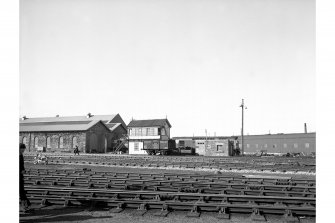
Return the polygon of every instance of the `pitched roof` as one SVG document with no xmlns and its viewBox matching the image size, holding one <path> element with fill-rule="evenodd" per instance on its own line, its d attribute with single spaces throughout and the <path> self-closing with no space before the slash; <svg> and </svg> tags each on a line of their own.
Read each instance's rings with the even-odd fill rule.
<svg viewBox="0 0 335 223">
<path fill-rule="evenodd" d="M 128 129 L 124 128 L 125 127 L 121 124 L 123 123 L 107 123 L 106 126 L 112 131 L 114 131 L 117 127 L 121 126 L 126 130 Z"/>
<path fill-rule="evenodd" d="M 102 120 L 104 123 L 112 121 L 117 115 L 118 114 L 114 115 L 93 115 L 89 117 L 85 116 L 70 116 L 60 117 L 62 116 L 56 117 L 46 117 L 32 118 L 28 118 L 24 120 L 20 119 L 20 124 L 23 123 L 28 123 L 47 122 L 64 122 L 79 121 L 83 121 Z"/>
<path fill-rule="evenodd" d="M 58 131 L 86 131 L 94 125 L 100 122 L 108 129 L 112 131 L 109 127 L 106 126 L 107 123 L 112 123 L 116 119 L 115 121 L 118 122 L 117 120 L 122 120 L 118 113 L 115 115 L 92 115 L 88 117 L 86 116 L 76 116 L 54 117 L 44 117 L 32 118 L 20 119 L 19 124 L 19 132 L 35 132 Z"/>
<path fill-rule="evenodd" d="M 168 120 L 166 119 L 153 119 L 151 120 L 132 120 L 128 125 L 128 127 L 158 127 L 163 126 L 167 123 L 170 128 L 172 127 Z"/>
<path fill-rule="evenodd" d="M 21 132 L 49 132 L 68 131 L 85 131 L 89 129 L 95 125 L 100 122 L 103 125 L 109 130 L 109 129 L 102 121 L 98 120 L 92 120 L 88 121 L 71 121 L 65 122 L 67 121 L 55 122 L 36 122 L 20 123 L 19 130 Z"/>
</svg>

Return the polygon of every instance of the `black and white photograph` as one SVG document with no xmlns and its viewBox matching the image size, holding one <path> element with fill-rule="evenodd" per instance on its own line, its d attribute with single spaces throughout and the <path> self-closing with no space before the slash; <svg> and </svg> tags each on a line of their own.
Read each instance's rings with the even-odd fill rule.
<svg viewBox="0 0 335 223">
<path fill-rule="evenodd" d="M 12 112 L 16 125 L 13 145 L 19 144 L 19 163 L 14 146 L 10 149 L 14 151 L 12 178 L 17 181 L 14 214 L 21 223 L 37 222 L 94 223 L 104 222 L 187 223 L 227 222 L 236 223 L 260 222 L 287 223 L 299 222 L 306 223 L 317 222 L 316 200 L 317 188 L 317 156 L 332 148 L 319 145 L 319 126 L 320 116 L 317 94 L 317 37 L 316 0 L 19 0 L 17 12 L 18 73 L 17 77 L 16 112 Z M 331 172 L 323 171 L 322 178 Z"/>
</svg>

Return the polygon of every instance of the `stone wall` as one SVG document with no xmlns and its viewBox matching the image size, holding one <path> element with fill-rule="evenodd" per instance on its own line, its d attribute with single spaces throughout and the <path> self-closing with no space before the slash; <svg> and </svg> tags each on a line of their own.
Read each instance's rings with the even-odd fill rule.
<svg viewBox="0 0 335 223">
<path fill-rule="evenodd" d="M 73 152 L 73 138 L 77 136 L 77 144 L 81 152 L 85 152 L 86 142 L 86 134 L 83 132 L 57 132 L 53 133 L 47 132 L 34 132 L 32 133 L 20 133 L 20 142 L 25 143 L 26 145 L 26 151 L 35 152 L 36 152 L 38 147 L 45 147 L 47 152 Z M 61 146 L 60 141 L 61 136 L 62 138 L 63 136 L 63 146 Z M 47 145 L 47 138 L 50 137 L 50 145 Z M 35 146 L 35 142 L 36 137 L 38 138 L 38 142 Z"/>
<path fill-rule="evenodd" d="M 229 144 L 228 140 L 208 140 L 205 144 L 205 155 L 208 156 L 228 156 L 230 155 L 229 148 Z"/>
</svg>

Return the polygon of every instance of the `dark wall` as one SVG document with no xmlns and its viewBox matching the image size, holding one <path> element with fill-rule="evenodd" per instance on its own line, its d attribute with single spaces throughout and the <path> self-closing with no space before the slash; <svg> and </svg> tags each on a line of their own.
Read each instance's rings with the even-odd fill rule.
<svg viewBox="0 0 335 223">
<path fill-rule="evenodd" d="M 26 146 L 26 151 L 35 152 L 37 151 L 37 147 L 45 147 L 47 152 L 72 152 L 74 147 L 73 142 L 73 137 L 77 137 L 77 144 L 79 148 L 80 151 L 85 151 L 86 143 L 86 137 L 84 132 L 46 132 L 48 133 L 42 132 L 34 132 L 32 133 L 20 133 L 20 141 L 22 144 L 25 136 L 26 140 L 25 142 Z M 60 139 L 60 137 L 63 137 L 63 148 L 61 148 Z M 37 137 L 38 139 L 38 143 L 36 148 L 35 142 L 35 138 Z M 47 145 L 47 138 L 50 137 L 50 145 Z"/>
<path fill-rule="evenodd" d="M 109 138 L 113 137 L 113 136 L 109 129 L 104 125 L 100 122 L 98 122 L 98 123 L 89 129 L 86 133 L 86 152 L 89 153 L 103 153 L 107 152 L 107 148 L 110 146 L 108 144 Z"/>
</svg>

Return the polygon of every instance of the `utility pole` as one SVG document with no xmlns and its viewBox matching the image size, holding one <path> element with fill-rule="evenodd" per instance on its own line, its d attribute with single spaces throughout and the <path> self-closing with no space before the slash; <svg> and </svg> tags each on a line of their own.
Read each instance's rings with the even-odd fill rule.
<svg viewBox="0 0 335 223">
<path fill-rule="evenodd" d="M 205 129 L 206 136 L 205 147 L 205 152 L 207 148 L 207 129 Z"/>
<path fill-rule="evenodd" d="M 240 106 L 242 109 L 242 122 L 241 137 L 241 144 L 242 142 L 241 148 L 242 146 L 241 150 L 241 154 L 243 157 L 244 153 L 244 109 L 247 109 L 246 107 L 244 108 L 244 99 L 242 99 L 242 104 Z"/>
</svg>

